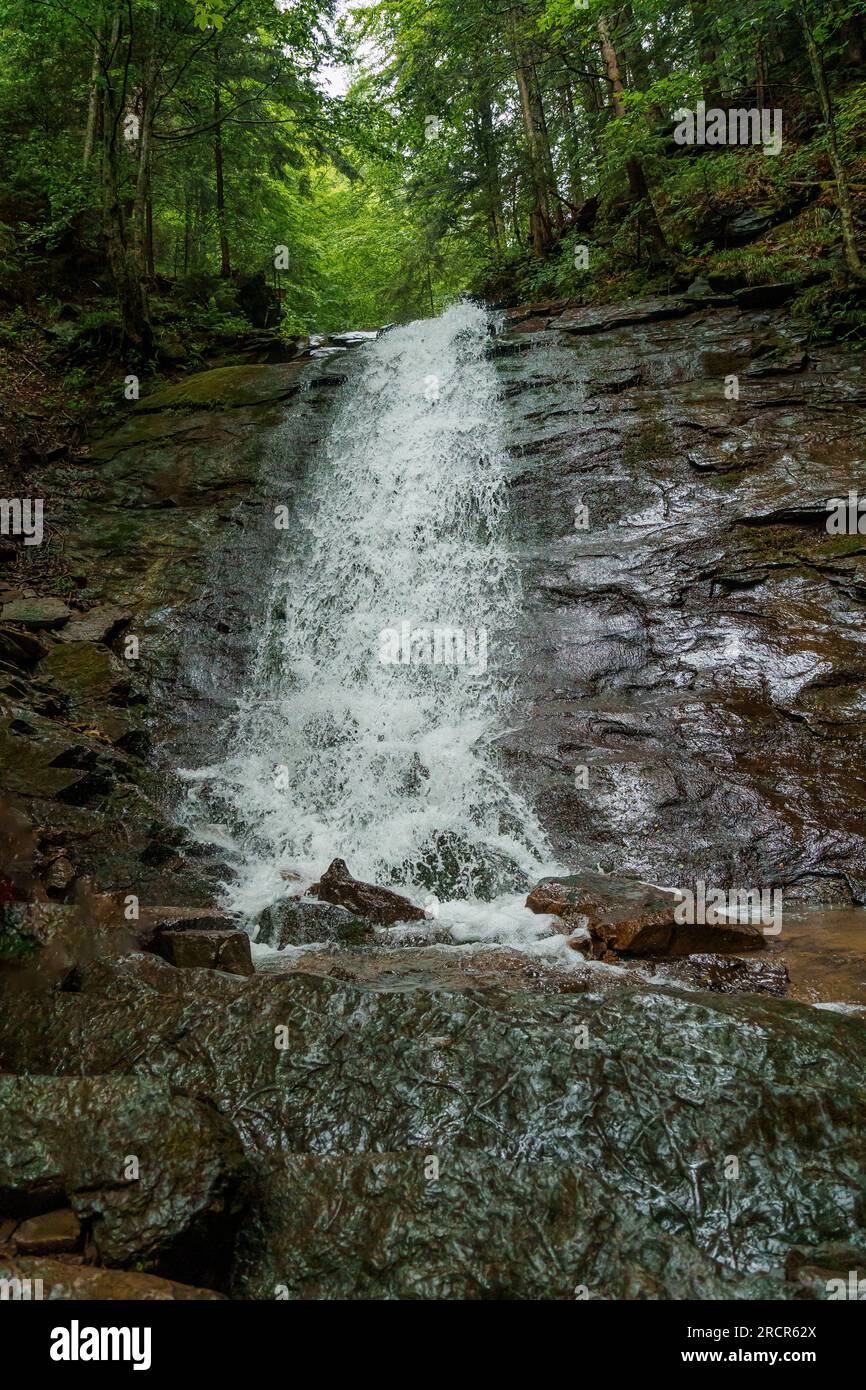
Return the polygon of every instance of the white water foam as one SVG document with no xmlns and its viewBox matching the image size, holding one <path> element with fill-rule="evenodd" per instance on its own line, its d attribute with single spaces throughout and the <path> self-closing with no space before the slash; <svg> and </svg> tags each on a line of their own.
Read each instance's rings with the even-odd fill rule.
<svg viewBox="0 0 866 1390">
<path fill-rule="evenodd" d="M 526 890 L 523 882 L 556 870 L 540 826 L 499 766 L 493 743 L 507 728 L 514 691 L 510 688 L 510 636 L 520 602 L 519 576 L 507 542 L 503 412 L 495 372 L 487 356 L 488 318 L 479 307 L 460 303 L 436 319 L 409 324 L 357 349 L 356 372 L 341 393 L 327 439 L 312 466 L 262 618 L 262 635 L 250 681 L 227 735 L 224 760 L 186 775 L 190 787 L 185 822 L 205 840 L 222 843 L 235 876 L 226 886 L 227 906 L 246 917 L 318 877 L 334 857 L 341 856 L 358 879 L 404 886 L 418 901 L 435 892 L 443 901 L 457 941 L 476 924 L 479 938 L 503 939 L 474 904 Z M 379 634 L 404 624 L 486 632 L 487 661 L 474 664 L 382 663 Z M 527 947 L 537 937 L 538 919 L 513 928 Z M 285 870 L 300 876 L 293 890 L 281 875 Z"/>
</svg>

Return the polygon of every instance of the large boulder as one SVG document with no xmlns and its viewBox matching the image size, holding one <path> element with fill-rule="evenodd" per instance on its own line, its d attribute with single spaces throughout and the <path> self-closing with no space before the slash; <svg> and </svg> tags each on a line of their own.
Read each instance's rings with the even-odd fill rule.
<svg viewBox="0 0 866 1390">
<path fill-rule="evenodd" d="M 174 966 L 184 968 L 207 968 L 248 976 L 255 973 L 251 958 L 250 937 L 243 930 L 199 930 L 184 928 L 157 931 L 151 948 Z"/>
<path fill-rule="evenodd" d="M 766 941 L 761 928 L 749 922 L 691 923 L 678 921 L 674 913 L 680 899 L 675 893 L 627 876 L 587 872 L 572 876 L 544 879 L 532 889 L 525 904 L 532 911 L 557 915 L 576 927 L 585 921 L 595 955 L 686 956 L 702 952 L 723 953 L 764 949 Z"/>
<path fill-rule="evenodd" d="M 329 902 L 307 902 L 293 897 L 279 901 L 264 910 L 258 920 L 257 942 L 277 948 L 324 943 L 333 943 L 347 945 L 360 945 L 373 939 L 374 929 L 371 922 Z"/>
<path fill-rule="evenodd" d="M 284 399 L 296 390 L 296 379 L 302 363 L 297 361 L 291 363 L 264 365 L 251 364 L 216 368 L 189 376 L 140 400 L 136 407 L 136 412 L 147 413 L 168 410 L 225 410 L 258 405 Z"/>
<path fill-rule="evenodd" d="M 97 970 L 81 991 L 38 1002 L 13 997 L 0 1019 L 0 1053 L 11 1064 L 61 1073 L 60 1086 L 139 1086 L 135 1123 L 166 1131 L 166 1102 L 153 1112 L 146 1070 L 160 1067 L 200 1118 L 231 1114 L 254 1174 L 230 1287 L 238 1297 L 392 1297 L 569 1298 L 583 1285 L 591 1298 L 799 1298 L 805 1286 L 788 1272 L 789 1257 L 817 1267 L 828 1243 L 866 1245 L 863 1142 L 866 1033 L 859 1018 L 767 997 L 684 992 L 620 977 L 617 989 L 560 993 L 529 987 L 395 988 L 387 971 L 364 988 L 307 974 L 238 980 L 213 972 L 158 970 L 135 975 L 125 961 Z M 117 1132 L 112 1093 L 103 1088 L 97 1113 L 108 1116 L 112 1153 L 140 1152 L 141 1140 Z M 31 1105 L 30 1133 L 56 1123 L 43 1105 Z M 81 1066 L 95 1072 L 124 1065 L 127 1076 L 81 1081 Z M 90 1187 L 70 1203 L 86 1223 L 94 1195 Z M 88 1130 L 96 1155 L 106 1149 L 95 1113 Z M 215 1283 L 197 1264 L 178 1276 L 195 1283 Z M 138 1244 L 146 1243 L 149 1204 L 141 1203 Z M 118 1184 L 96 1200 L 132 1200 Z M 155 1210 L 165 1215 L 169 1205 L 150 1193 Z M 154 1135 L 147 1178 L 160 1147 Z"/>
<path fill-rule="evenodd" d="M 0 1144 L 0 1215 L 25 1218 L 67 1203 L 85 1228 L 100 1263 L 165 1270 L 197 1263 L 216 1269 L 229 1254 L 238 1198 L 246 1166 L 233 1126 L 212 1107 L 188 1096 L 173 1093 L 166 1082 L 140 1074 L 106 1076 L 0 1076 L 0 1106 L 5 1118 Z"/>
<path fill-rule="evenodd" d="M 424 909 L 412 904 L 409 899 L 388 889 L 355 880 L 351 875 L 344 860 L 338 858 L 333 861 L 319 882 L 310 888 L 309 893 L 322 901 L 346 908 L 360 916 L 381 925 L 426 919 Z"/>
</svg>

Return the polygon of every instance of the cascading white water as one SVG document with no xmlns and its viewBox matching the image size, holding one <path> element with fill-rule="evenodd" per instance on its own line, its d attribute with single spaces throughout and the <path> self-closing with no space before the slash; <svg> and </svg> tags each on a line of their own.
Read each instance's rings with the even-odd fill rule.
<svg viewBox="0 0 866 1390">
<path fill-rule="evenodd" d="M 533 815 L 502 774 L 491 745 L 509 718 L 509 637 L 519 602 L 518 576 L 505 539 L 506 501 L 502 463 L 503 413 L 495 372 L 486 355 L 488 316 L 478 307 L 460 303 L 439 317 L 392 331 L 359 350 L 358 371 L 343 390 L 327 440 L 310 471 L 263 616 L 255 668 L 230 728 L 225 761 L 191 774 L 187 823 L 221 821 L 236 878 L 226 887 L 230 906 L 249 918 L 288 890 L 280 871 L 292 871 L 310 883 L 339 855 L 355 876 L 449 899 L 487 899 L 523 887 L 522 876 L 537 874 L 550 855 Z"/>
</svg>

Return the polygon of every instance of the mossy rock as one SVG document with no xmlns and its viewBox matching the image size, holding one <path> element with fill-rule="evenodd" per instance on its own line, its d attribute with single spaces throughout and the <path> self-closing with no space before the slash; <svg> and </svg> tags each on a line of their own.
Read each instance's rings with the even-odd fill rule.
<svg viewBox="0 0 866 1390">
<path fill-rule="evenodd" d="M 70 910 L 59 904 L 8 903 L 0 906 L 0 960 L 11 962 L 22 962 L 34 956 L 44 946 L 48 944 L 58 925 L 63 924 Z"/>
<path fill-rule="evenodd" d="M 57 796 L 78 782 L 83 774 L 77 753 L 87 747 L 87 741 L 81 736 L 60 728 L 52 721 L 32 712 L 22 716 L 12 713 L 0 723 L 0 785 L 5 793 L 43 797 Z"/>
<path fill-rule="evenodd" d="M 116 702 L 125 699 L 129 691 L 130 681 L 128 672 L 117 658 L 106 648 L 98 643 L 83 641 L 55 646 L 41 662 L 38 671 L 40 680 L 49 682 L 68 696 L 74 705 L 88 707 L 111 700 Z"/>
<path fill-rule="evenodd" d="M 67 622 L 71 615 L 71 611 L 63 601 L 50 595 L 39 597 L 27 597 L 16 599 L 4 605 L 2 609 L 2 618 L 4 622 L 19 624 L 29 629 L 46 629 L 59 626 Z"/>
<path fill-rule="evenodd" d="M 265 365 L 248 365 L 217 368 L 190 376 L 175 384 L 140 400 L 135 408 L 137 412 L 150 412 L 167 410 L 219 410 L 255 405 L 283 398 L 292 394 L 302 362 Z"/>
</svg>

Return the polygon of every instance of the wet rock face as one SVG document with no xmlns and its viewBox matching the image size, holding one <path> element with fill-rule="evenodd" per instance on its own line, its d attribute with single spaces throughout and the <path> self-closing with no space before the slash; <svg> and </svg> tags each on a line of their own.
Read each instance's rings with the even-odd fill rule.
<svg viewBox="0 0 866 1390">
<path fill-rule="evenodd" d="M 210 1136 L 231 1117 L 253 1179 L 229 1284 L 234 1296 L 272 1298 L 283 1288 L 290 1297 L 573 1298 L 579 1285 L 593 1298 L 781 1298 L 825 1296 L 802 1283 L 794 1268 L 822 1265 L 828 1243 L 864 1247 L 863 1097 L 866 1039 L 861 1020 L 777 1000 L 652 989 L 630 975 L 616 991 L 561 994 L 512 989 L 367 989 L 306 975 L 234 979 L 214 973 L 131 969 L 121 963 L 96 969 L 80 991 L 39 1006 L 14 998 L 0 1020 L 0 1062 L 56 1073 L 29 1084 L 52 1096 L 53 1132 L 79 1124 L 88 1090 L 106 1115 L 127 1114 L 138 1086 L 137 1124 L 147 1117 L 148 1151 L 169 1161 L 142 1166 L 143 1182 L 178 1185 L 176 1146 L 166 1135 L 195 1121 L 195 1172 L 182 1168 L 198 1197 L 183 1208 L 195 1210 L 218 1182 Z M 165 1200 L 146 1205 L 125 1186 L 107 1189 L 101 1163 L 133 1142 L 115 1128 L 110 1146 L 91 1125 L 88 1157 L 73 1177 L 72 1206 L 121 1258 L 164 1239 Z M 45 1175 L 58 1183 L 49 1145 L 4 1155 L 20 1191 Z M 31 1114 L 42 1114 L 40 1095 L 21 1091 Z M 163 1076 L 185 1099 L 166 1100 Z M 188 1262 L 184 1281 L 207 1283 Z M 123 1064 L 126 1076 L 101 1076 Z"/>
<path fill-rule="evenodd" d="M 179 930 L 159 930 L 155 936 L 151 948 L 176 967 L 186 968 L 209 968 L 240 975 L 253 975 L 250 947 L 250 939 L 246 932 L 239 930 L 199 930 L 186 928 Z"/>
<path fill-rule="evenodd" d="M 809 345 L 783 311 L 703 306 L 683 299 L 550 313 L 544 332 L 505 335 L 493 344 L 511 423 L 511 520 L 524 574 L 524 610 L 511 677 L 521 693 L 518 720 L 500 745 L 509 775 L 537 808 L 561 863 L 631 871 L 667 885 L 785 886 L 785 901 L 861 902 L 866 894 L 866 849 L 862 763 L 862 689 L 866 674 L 863 628 L 865 538 L 827 533 L 827 501 L 861 487 L 866 396 L 859 357 Z M 737 377 L 739 399 L 726 397 L 726 379 Z"/>
<path fill-rule="evenodd" d="M 675 962 L 664 961 L 660 973 L 664 979 L 681 979 L 698 989 L 724 993 L 756 993 L 785 997 L 788 991 L 789 977 L 786 965 L 782 962 L 709 953 L 697 953 Z"/>
<path fill-rule="evenodd" d="M 372 923 L 328 902 L 311 903 L 290 899 L 276 903 L 261 914 L 256 938 L 259 943 L 279 949 L 284 947 L 331 942 L 350 944 L 362 944 L 373 939 L 373 927 Z"/>
<path fill-rule="evenodd" d="M 291 503 L 301 465 L 321 427 L 318 417 L 324 397 L 310 392 L 298 402 L 304 372 L 327 376 L 327 369 L 300 359 L 260 365 L 248 362 L 201 372 L 130 404 L 128 418 L 77 461 L 72 487 L 67 462 L 45 465 L 36 481 L 52 524 L 39 554 L 61 570 L 63 598 L 41 591 L 41 570 L 30 588 L 4 592 L 0 628 L 0 820 L 4 801 L 27 820 L 39 842 L 33 874 L 59 899 L 72 893 L 76 879 L 88 876 L 99 890 L 134 890 L 143 904 L 212 902 L 224 867 L 212 847 L 186 843 L 172 823 L 172 804 L 180 794 L 172 777 L 183 756 L 178 732 L 200 721 L 211 732 L 239 687 L 249 655 L 251 604 L 284 536 L 274 528 L 274 505 Z M 292 444 L 282 449 L 273 478 L 263 458 L 292 401 Z M 50 872 L 61 848 L 70 870 Z M 63 535 L 62 555 L 55 554 L 53 536 Z M 133 636 L 138 645 L 130 656 L 126 641 Z"/>
<path fill-rule="evenodd" d="M 311 887 L 310 892 L 321 900 L 343 907 L 374 923 L 385 925 L 397 922 L 419 921 L 425 918 L 424 909 L 416 906 L 403 896 L 390 890 L 353 879 L 344 861 L 338 858 L 333 861 L 319 882 Z"/>
<path fill-rule="evenodd" d="M 248 669 L 251 609 L 288 533 L 274 531 L 273 504 L 292 501 L 338 373 L 325 359 L 306 393 L 296 364 L 213 372 L 147 402 L 79 468 L 91 495 L 85 523 L 66 527 L 66 547 L 86 579 L 75 610 L 29 596 L 0 626 L 0 773 L 26 823 L 0 879 L 0 897 L 71 892 L 83 871 L 116 896 L 104 923 L 66 903 L 19 907 L 0 919 L 0 952 L 17 978 L 39 963 L 40 992 L 9 991 L 0 1014 L 0 1102 L 9 1121 L 0 1147 L 0 1269 L 44 1270 L 55 1297 L 205 1297 L 204 1284 L 244 1297 L 575 1298 L 824 1298 L 826 1272 L 856 1267 L 866 1246 L 862 1019 L 783 1002 L 784 965 L 711 926 L 677 934 L 668 886 L 785 884 L 786 896 L 860 897 L 866 883 L 861 772 L 863 540 L 825 532 L 826 500 L 855 484 L 866 398 L 852 358 L 810 349 L 783 316 L 714 303 L 701 288 L 678 299 L 586 311 L 559 304 L 532 305 L 515 332 L 492 342 L 511 412 L 512 522 L 527 602 L 515 645 L 516 719 L 501 743 L 506 772 L 539 810 L 561 863 L 618 871 L 543 882 L 529 899 L 576 941 L 588 921 L 591 950 L 566 977 L 515 951 L 442 950 L 417 928 L 389 933 L 387 923 L 423 921 L 422 909 L 331 864 L 314 903 L 283 901 L 261 918 L 260 942 L 323 949 L 277 958 L 284 975 L 227 974 L 219 952 L 234 933 L 210 905 L 224 827 L 213 826 L 214 848 L 190 843 L 164 806 L 168 780 L 148 765 L 144 733 L 153 733 L 165 767 L 194 766 Z M 144 639 L 151 710 L 142 729 L 139 677 L 121 654 L 127 631 Z M 66 1245 L 57 1256 L 15 1254 L 5 1210 L 24 1240 Z M 133 933 L 120 908 L 126 891 L 175 908 L 144 910 Z M 281 425 L 278 464 L 268 465 L 264 447 Z M 165 937 L 181 970 L 149 949 Z M 739 377 L 739 401 L 723 395 L 728 375 Z M 133 1182 L 121 1165 L 134 1155 L 141 1171 Z"/>
<path fill-rule="evenodd" d="M 86 1232 L 100 1263 L 139 1266 L 162 1272 L 203 1261 L 218 1278 L 233 1237 L 236 1202 L 245 1170 L 243 1154 L 232 1126 L 212 1109 L 189 1097 L 173 1094 L 165 1082 L 134 1074 L 110 1076 L 0 1076 L 0 1104 L 5 1118 L 0 1144 L 0 1215 L 23 1218 L 56 1208 L 65 1198 Z M 25 1007 L 33 1007 L 33 996 L 24 999 Z"/>
</svg>

